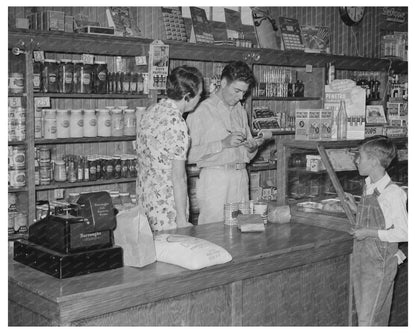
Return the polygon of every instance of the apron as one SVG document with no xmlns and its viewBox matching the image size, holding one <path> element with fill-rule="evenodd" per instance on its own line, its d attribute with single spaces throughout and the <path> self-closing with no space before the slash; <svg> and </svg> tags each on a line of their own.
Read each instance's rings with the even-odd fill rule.
<svg viewBox="0 0 416 333">
<path fill-rule="evenodd" d="M 354 246 L 352 256 L 352 281 L 359 326 L 387 326 L 389 320 L 394 282 L 397 269 L 397 260 L 394 256 L 398 248 L 398 244 L 394 243 L 384 242 L 376 238 L 369 237 L 363 240 L 354 240 Z M 385 221 L 384 216 L 377 199 L 380 193 L 376 188 L 371 195 L 363 195 L 358 207 L 357 216 L 357 226 L 373 229 L 385 229 Z M 386 188 L 392 183 L 390 181 Z"/>
<path fill-rule="evenodd" d="M 249 200 L 248 185 L 248 177 L 246 169 L 236 170 L 229 170 L 222 168 L 207 168 L 202 168 L 196 186 L 196 193 L 199 210 L 198 225 L 208 223 L 224 221 L 224 205 L 227 203 L 234 203 Z"/>
</svg>

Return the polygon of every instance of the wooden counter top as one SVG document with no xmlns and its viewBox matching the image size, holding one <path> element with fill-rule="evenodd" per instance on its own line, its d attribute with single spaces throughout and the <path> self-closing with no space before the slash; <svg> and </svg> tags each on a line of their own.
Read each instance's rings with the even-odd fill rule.
<svg viewBox="0 0 416 333">
<path fill-rule="evenodd" d="M 240 280 L 348 254 L 352 252 L 352 237 L 346 233 L 298 223 L 279 224 L 268 224 L 264 233 L 242 233 L 235 227 L 228 227 L 219 222 L 189 228 L 185 228 L 170 232 L 202 238 L 224 247 L 234 257 L 231 262 L 194 271 L 168 264 L 157 262 L 142 268 L 127 267 L 60 280 L 9 259 L 9 300 L 26 306 L 36 312 L 56 322 L 69 322 L 151 302 L 233 282 Z"/>
</svg>

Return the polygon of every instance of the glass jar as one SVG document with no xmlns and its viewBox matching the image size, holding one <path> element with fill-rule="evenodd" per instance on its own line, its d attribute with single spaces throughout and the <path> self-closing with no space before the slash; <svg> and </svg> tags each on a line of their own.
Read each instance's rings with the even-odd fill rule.
<svg viewBox="0 0 416 333">
<path fill-rule="evenodd" d="M 115 179 L 117 179 L 121 178 L 121 157 L 116 155 L 114 156 L 113 157 L 113 165 L 114 169 L 113 174 Z"/>
<path fill-rule="evenodd" d="M 42 68 L 42 91 L 45 93 L 55 93 L 59 92 L 59 62 L 56 60 L 50 59 L 46 59 L 43 61 Z"/>
<path fill-rule="evenodd" d="M 126 109 L 124 112 L 124 135 L 135 135 L 136 133 L 136 117 L 135 110 L 133 109 Z"/>
<path fill-rule="evenodd" d="M 10 73 L 9 76 L 9 92 L 18 94 L 24 92 L 24 74 L 22 73 Z"/>
<path fill-rule="evenodd" d="M 94 77 L 94 91 L 99 94 L 106 94 L 107 92 L 107 75 L 108 77 L 107 64 L 103 61 L 95 61 L 96 69 L 96 74 Z"/>
<path fill-rule="evenodd" d="M 128 160 L 126 156 L 124 155 L 122 155 L 121 158 L 121 178 L 127 178 L 129 175 Z"/>
<path fill-rule="evenodd" d="M 72 93 L 73 87 L 74 65 L 71 59 L 63 59 L 60 61 L 59 70 L 59 88 L 61 93 Z"/>
<path fill-rule="evenodd" d="M 127 73 L 123 72 L 121 76 L 122 86 L 122 92 L 125 94 L 129 94 L 130 92 L 131 75 L 128 71 Z"/>
<path fill-rule="evenodd" d="M 70 115 L 69 110 L 59 109 L 58 108 L 56 118 L 57 134 L 57 138 L 69 138 L 70 136 Z"/>
<path fill-rule="evenodd" d="M 121 203 L 119 191 L 110 191 L 110 196 L 112 200 L 113 206 L 117 205 L 121 205 Z"/>
<path fill-rule="evenodd" d="M 90 181 L 94 181 L 97 180 L 96 173 L 96 159 L 92 156 L 88 156 L 87 160 L 88 164 L 89 172 L 89 179 Z"/>
<path fill-rule="evenodd" d="M 74 65 L 73 82 L 73 92 L 76 93 L 82 93 L 83 91 L 82 82 L 83 70 L 83 66 L 84 66 L 83 62 L 78 60 L 79 61 L 73 61 Z"/>
<path fill-rule="evenodd" d="M 104 177 L 104 179 L 113 179 L 113 172 L 114 170 L 113 161 L 112 157 L 108 156 L 107 155 L 104 159 L 104 162 L 106 167 Z"/>
<path fill-rule="evenodd" d="M 97 137 L 98 134 L 97 117 L 95 113 L 96 111 L 93 109 L 85 109 L 84 112 L 84 117 L 83 136 L 86 137 Z"/>
<path fill-rule="evenodd" d="M 138 73 L 135 73 L 131 72 L 130 75 L 131 76 L 130 91 L 132 94 L 136 94 L 137 93 L 137 89 L 138 85 L 139 77 Z"/>
<path fill-rule="evenodd" d="M 82 137 L 83 135 L 83 117 L 82 110 L 78 109 L 73 109 L 72 111 L 71 109 L 70 122 L 70 137 L 73 138 Z"/>
<path fill-rule="evenodd" d="M 41 90 L 41 74 L 42 70 L 41 66 L 42 66 L 41 62 L 34 62 L 33 65 L 33 91 L 36 92 L 40 92 Z"/>
<path fill-rule="evenodd" d="M 64 182 L 67 180 L 67 176 L 66 172 L 65 163 L 63 160 L 56 160 L 54 163 L 54 180 L 58 182 Z"/>
<path fill-rule="evenodd" d="M 82 83 L 81 85 L 82 89 L 82 93 L 91 94 L 93 90 L 93 65 L 91 64 L 84 64 L 83 66 Z"/>
<path fill-rule="evenodd" d="M 98 128 L 97 130 L 98 136 L 103 137 L 107 137 L 111 136 L 112 122 L 110 111 L 107 109 L 99 109 L 97 110 L 98 114 L 97 121 Z"/>
<path fill-rule="evenodd" d="M 122 110 L 118 108 L 116 108 L 111 111 L 111 135 L 114 136 L 122 136 L 124 131 L 124 126 Z"/>
</svg>

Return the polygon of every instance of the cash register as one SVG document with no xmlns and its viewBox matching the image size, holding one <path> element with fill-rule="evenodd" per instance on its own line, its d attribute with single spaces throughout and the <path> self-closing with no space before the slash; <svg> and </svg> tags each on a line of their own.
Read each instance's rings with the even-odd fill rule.
<svg viewBox="0 0 416 333">
<path fill-rule="evenodd" d="M 75 202 L 71 204 L 63 214 L 52 214 L 48 211 L 46 216 L 30 226 L 28 240 L 15 240 L 14 245 L 14 260 L 60 279 L 96 272 L 118 268 L 123 266 L 123 255 L 122 248 L 114 245 L 113 231 L 116 226 L 116 211 L 113 206 L 110 195 L 105 191 L 81 194 Z"/>
</svg>

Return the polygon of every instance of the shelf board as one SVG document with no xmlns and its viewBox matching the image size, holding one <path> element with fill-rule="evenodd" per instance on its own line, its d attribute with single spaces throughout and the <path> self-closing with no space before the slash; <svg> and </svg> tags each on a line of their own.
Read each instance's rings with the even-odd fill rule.
<svg viewBox="0 0 416 333">
<path fill-rule="evenodd" d="M 285 146 L 293 148 L 306 149 L 311 149 L 316 150 L 319 144 L 324 147 L 329 149 L 334 148 L 334 149 L 347 148 L 358 146 L 363 140 L 328 140 L 324 141 L 292 140 L 294 141 L 284 143 Z M 403 144 L 407 143 L 408 139 L 407 137 L 402 137 L 400 138 L 389 138 L 397 145 Z"/>
<path fill-rule="evenodd" d="M 396 59 L 385 59 L 327 54 L 318 54 L 301 52 L 254 48 L 245 48 L 232 46 L 190 43 L 166 40 L 166 44 L 170 45 L 170 59 L 180 59 L 198 61 L 225 62 L 229 59 L 246 60 L 249 54 L 256 53 L 260 56 L 254 64 L 283 66 L 304 67 L 306 63 L 316 67 L 324 67 L 327 63 L 332 62 L 336 69 L 342 70 L 385 71 L 390 67 L 396 73 L 408 73 L 408 62 Z M 8 37 L 8 48 L 11 49 L 21 41 L 28 45 L 34 42 L 39 49 L 47 52 L 68 53 L 76 53 L 79 49 L 86 53 L 105 55 L 113 55 L 134 56 L 148 54 L 150 44 L 153 40 L 139 37 L 101 36 L 79 33 L 40 31 L 24 29 L 9 29 Z M 227 58 L 223 57 L 226 52 Z"/>
<path fill-rule="evenodd" d="M 51 98 L 72 99 L 147 99 L 149 95 L 129 94 L 88 94 L 76 93 L 72 94 L 60 93 L 34 93 L 34 97 L 47 97 Z"/>
<path fill-rule="evenodd" d="M 20 239 L 28 239 L 28 232 L 26 233 L 17 233 L 8 235 L 8 241 L 12 241 Z"/>
<path fill-rule="evenodd" d="M 26 192 L 27 190 L 27 186 L 26 186 L 19 188 L 14 188 L 9 186 L 8 188 L 8 192 L 12 193 L 21 192 Z"/>
<path fill-rule="evenodd" d="M 51 184 L 45 185 L 39 185 L 35 187 L 36 191 L 49 190 L 59 188 L 70 188 L 79 187 L 94 186 L 107 185 L 117 183 L 126 183 L 135 182 L 136 178 L 134 177 L 130 177 L 132 178 L 124 178 L 114 179 L 102 180 L 77 182 L 72 183 L 66 182 L 51 182 Z"/>
<path fill-rule="evenodd" d="M 276 101 L 306 101 L 317 100 L 321 100 L 321 97 L 272 97 L 260 96 L 254 97 L 253 95 L 252 100 L 257 100 Z"/>
<path fill-rule="evenodd" d="M 271 131 L 273 136 L 286 135 L 294 135 L 295 133 L 295 131 L 293 130 L 289 130 L 271 129 L 265 129 L 263 130 Z M 253 135 L 257 135 L 259 132 L 259 130 L 256 130 L 252 129 L 252 131 Z"/>
<path fill-rule="evenodd" d="M 109 142 L 130 141 L 134 141 L 136 138 L 135 134 L 130 136 L 121 136 L 113 137 L 115 136 L 107 137 L 92 137 L 70 138 L 48 139 L 35 139 L 35 144 L 38 145 L 45 145 L 68 144 L 86 143 L 101 142 Z"/>
<path fill-rule="evenodd" d="M 8 141 L 8 146 L 25 146 L 26 144 L 26 142 L 24 141 Z"/>
<path fill-rule="evenodd" d="M 327 174 L 327 170 L 313 171 L 307 170 L 303 167 L 291 167 L 287 169 L 289 172 L 293 172 L 305 174 L 312 174 L 316 175 L 323 174 Z M 357 172 L 357 169 L 353 169 L 355 170 L 336 170 L 334 171 L 338 173 L 343 172 Z"/>
<path fill-rule="evenodd" d="M 8 96 L 9 97 L 24 97 L 28 95 L 25 93 L 10 93 L 9 91 Z"/>
</svg>

